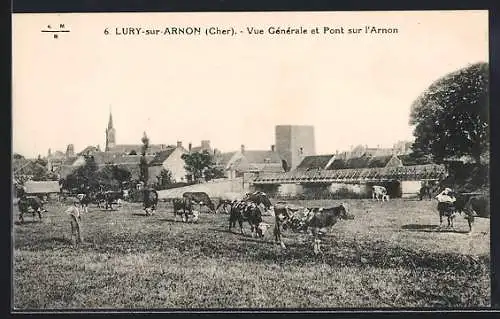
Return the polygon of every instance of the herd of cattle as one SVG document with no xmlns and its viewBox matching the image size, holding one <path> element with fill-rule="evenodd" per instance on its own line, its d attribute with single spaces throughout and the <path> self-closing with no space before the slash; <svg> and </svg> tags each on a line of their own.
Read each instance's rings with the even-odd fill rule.
<svg viewBox="0 0 500 319">
<path fill-rule="evenodd" d="M 314 253 L 320 253 L 321 234 L 324 234 L 324 230 L 333 226 L 341 219 L 347 220 L 355 218 L 349 211 L 348 206 L 344 203 L 334 207 L 324 208 L 295 208 L 285 202 L 278 202 L 273 205 L 266 194 L 262 192 L 248 193 L 242 196 L 237 196 L 233 194 L 220 198 L 217 207 L 207 194 L 203 192 L 185 192 L 183 196 L 172 200 L 174 217 L 182 216 L 182 222 L 197 222 L 201 208 L 205 207 L 212 213 L 222 210 L 229 214 L 229 232 L 238 223 L 241 234 L 244 234 L 242 225 L 246 222 L 250 225 L 252 237 L 262 237 L 271 225 L 264 222 L 262 216 L 266 214 L 274 215 L 274 229 L 273 233 L 275 242 L 286 248 L 281 237 L 281 230 L 289 229 L 296 232 L 312 233 L 314 241 Z M 93 203 L 104 209 L 113 209 L 114 205 L 120 205 L 120 201 L 128 199 L 126 191 L 116 192 L 108 191 L 91 194 L 82 193 L 76 196 L 83 212 L 87 212 L 89 204 Z M 473 198 L 459 197 L 452 205 L 437 205 L 441 224 L 444 216 L 448 217 L 448 226 L 453 227 L 453 218 L 464 212 L 469 223 L 469 230 L 472 230 L 472 224 L 475 213 Z M 18 202 L 20 223 L 24 221 L 23 214 L 31 212 L 34 218 L 36 213 L 42 220 L 42 213 L 47 211 L 43 208 L 43 201 L 36 197 L 22 196 Z M 143 206 L 146 216 L 154 214 L 157 208 L 159 199 L 157 191 L 153 189 L 143 189 Z M 389 197 L 386 188 L 382 186 L 372 186 L 372 199 L 377 200 L 388 201 Z M 427 190 L 423 187 L 420 198 L 422 199 L 422 193 L 427 194 Z"/>
</svg>

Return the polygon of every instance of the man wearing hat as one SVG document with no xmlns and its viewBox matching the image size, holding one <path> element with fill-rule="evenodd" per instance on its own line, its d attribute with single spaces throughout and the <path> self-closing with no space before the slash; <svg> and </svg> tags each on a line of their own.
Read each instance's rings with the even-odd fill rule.
<svg viewBox="0 0 500 319">
<path fill-rule="evenodd" d="M 73 245 L 78 244 L 83 242 L 83 240 L 81 234 L 81 216 L 80 211 L 78 207 L 80 202 L 79 201 L 77 198 L 73 199 L 73 205 L 67 208 L 65 212 L 69 215 L 70 219 L 71 227 L 71 234 Z"/>
</svg>

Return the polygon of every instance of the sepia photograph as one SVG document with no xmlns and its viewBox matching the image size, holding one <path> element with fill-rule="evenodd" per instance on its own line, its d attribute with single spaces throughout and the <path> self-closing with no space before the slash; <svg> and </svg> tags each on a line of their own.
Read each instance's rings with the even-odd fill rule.
<svg viewBox="0 0 500 319">
<path fill-rule="evenodd" d="M 121 310 L 161 310 L 302 309 L 464 309 L 491 307 L 489 52 L 488 11 L 484 10 L 426 11 L 86 13 L 13 13 L 12 18 L 12 251 L 11 310 L 15 312 Z"/>
</svg>

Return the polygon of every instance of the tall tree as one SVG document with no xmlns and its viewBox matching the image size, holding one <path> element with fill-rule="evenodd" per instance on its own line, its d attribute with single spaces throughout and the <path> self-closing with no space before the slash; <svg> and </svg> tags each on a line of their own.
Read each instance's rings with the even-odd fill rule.
<svg viewBox="0 0 500 319">
<path fill-rule="evenodd" d="M 146 153 L 149 147 L 149 139 L 146 134 L 146 132 L 144 132 L 141 141 L 143 145 L 142 146 L 142 155 L 140 159 L 140 165 L 139 163 L 140 169 L 140 180 L 146 185 L 148 181 L 149 174 L 148 173 L 148 165 L 146 155 Z"/>
<path fill-rule="evenodd" d="M 201 153 L 197 152 L 189 154 L 189 153 L 184 154 L 180 157 L 185 161 L 185 168 L 190 174 L 193 180 L 197 181 L 205 177 L 205 172 L 213 167 L 213 161 L 212 157 L 208 151 L 204 151 Z"/>
<path fill-rule="evenodd" d="M 410 125 L 415 125 L 414 131 L 415 141 L 413 145 L 413 150 L 420 153 L 429 154 L 438 162 L 449 156 L 470 155 L 479 163 L 481 155 L 489 150 L 489 65 L 485 63 L 477 63 L 447 75 L 435 82 L 414 101 L 410 117 Z"/>
<path fill-rule="evenodd" d="M 77 169 L 71 174 L 67 176 L 63 183 L 64 187 L 69 189 L 74 188 L 78 188 L 81 190 L 84 190 L 80 188 L 85 188 L 89 187 L 95 189 L 97 189 L 99 185 L 99 179 L 98 166 L 93 156 L 91 155 L 85 155 L 85 164 Z"/>
</svg>

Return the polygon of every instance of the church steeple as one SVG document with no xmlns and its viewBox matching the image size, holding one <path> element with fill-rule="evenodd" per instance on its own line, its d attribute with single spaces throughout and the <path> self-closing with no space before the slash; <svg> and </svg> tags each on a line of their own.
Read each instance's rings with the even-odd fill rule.
<svg viewBox="0 0 500 319">
<path fill-rule="evenodd" d="M 116 145 L 115 136 L 115 130 L 113 127 L 112 114 L 110 109 L 109 121 L 108 122 L 108 126 L 106 130 L 106 140 L 105 151 L 108 151 Z"/>
<path fill-rule="evenodd" d="M 112 129 L 113 127 L 113 123 L 111 110 L 110 112 L 108 124 L 108 129 Z"/>
</svg>

